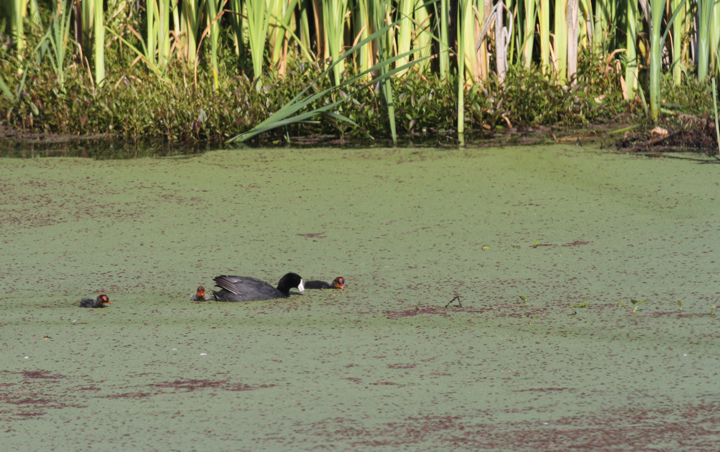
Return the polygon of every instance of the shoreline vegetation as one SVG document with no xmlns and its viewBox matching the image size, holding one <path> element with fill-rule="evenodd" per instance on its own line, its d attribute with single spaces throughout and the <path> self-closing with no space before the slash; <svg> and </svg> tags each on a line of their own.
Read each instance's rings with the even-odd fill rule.
<svg viewBox="0 0 720 452">
<path fill-rule="evenodd" d="M 702 121 L 682 121 L 681 116 L 705 117 L 713 114 L 710 77 L 718 71 L 717 51 L 720 44 L 720 20 L 713 3 L 701 0 L 646 3 L 567 0 L 545 1 L 438 0 L 433 2 L 373 0 L 157 0 L 8 0 L 0 6 L 0 121 L 5 139 L 37 134 L 104 137 L 136 141 L 161 140 L 170 143 L 292 143 L 300 138 L 330 136 L 344 142 L 443 140 L 463 144 L 465 139 L 489 138 L 503 132 L 552 126 L 576 128 L 594 124 L 658 124 L 679 128 Z"/>
</svg>

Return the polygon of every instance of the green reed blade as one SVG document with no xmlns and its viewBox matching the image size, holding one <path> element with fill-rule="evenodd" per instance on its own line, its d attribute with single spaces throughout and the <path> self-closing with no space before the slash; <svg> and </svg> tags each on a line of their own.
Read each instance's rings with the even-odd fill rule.
<svg viewBox="0 0 720 452">
<path fill-rule="evenodd" d="M 662 42 L 660 32 L 665 6 L 665 0 L 651 0 L 651 15 L 652 25 L 650 35 L 650 60 L 649 77 L 650 81 L 649 86 L 651 120 L 656 121 L 659 119 L 660 109 L 660 89 L 662 56 Z"/>
</svg>

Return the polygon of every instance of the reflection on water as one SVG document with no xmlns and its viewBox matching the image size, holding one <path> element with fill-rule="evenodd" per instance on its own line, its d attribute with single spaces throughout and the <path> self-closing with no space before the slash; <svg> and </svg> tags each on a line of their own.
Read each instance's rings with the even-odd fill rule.
<svg viewBox="0 0 720 452">
<path fill-rule="evenodd" d="M 162 140 L 135 140 L 115 138 L 81 138 L 52 136 L 48 139 L 41 138 L 32 140 L 12 138 L 0 138 L 0 157 L 11 158 L 73 157 L 100 160 L 174 157 L 189 157 L 220 149 L 275 148 L 288 148 L 299 149 L 308 148 L 357 149 L 398 147 L 403 148 L 437 148 L 456 149 L 460 147 L 475 148 L 513 146 L 530 146 L 561 143 L 582 146 L 596 141 L 603 135 L 601 130 L 588 131 L 584 130 L 570 131 L 571 135 L 558 138 L 549 128 L 528 129 L 524 128 L 516 128 L 505 132 L 479 136 L 465 135 L 462 142 L 458 141 L 458 136 L 453 133 L 431 136 L 409 135 L 401 138 L 395 143 L 388 137 L 375 137 L 371 140 L 355 139 L 349 140 L 332 135 L 296 136 L 287 140 L 251 140 L 247 143 L 236 143 L 229 145 L 219 142 L 207 142 L 169 143 Z"/>
<path fill-rule="evenodd" d="M 372 140 L 347 140 L 331 135 L 317 135 L 309 137 L 291 137 L 290 141 L 281 140 L 263 141 L 252 140 L 248 143 L 235 143 L 231 145 L 215 142 L 169 143 L 159 140 L 135 141 L 131 140 L 100 138 L 94 139 L 90 138 L 52 137 L 53 141 L 40 139 L 28 140 L 0 138 L 0 158 L 29 158 L 62 157 L 89 158 L 99 160 L 176 157 L 189 157 L 220 149 L 245 149 L 260 146 L 264 148 L 330 148 L 359 149 L 397 147 L 408 148 L 441 148 L 456 149 L 459 144 L 455 135 L 421 136 L 412 136 L 402 137 L 395 145 L 389 137 L 377 137 Z M 524 138 L 511 134 L 492 137 L 473 138 L 465 136 L 466 146 L 485 147 L 524 144 L 540 144 L 548 140 L 544 135 L 535 135 Z"/>
<path fill-rule="evenodd" d="M 0 140 L 0 157 L 11 158 L 73 157 L 80 158 L 89 158 L 97 160 L 148 158 L 189 156 L 198 155 L 210 150 L 215 150 L 221 147 L 217 144 L 203 143 L 194 143 L 190 145 L 153 141 L 136 142 L 123 140 L 91 139 L 79 139 L 53 143 L 4 140 Z"/>
</svg>

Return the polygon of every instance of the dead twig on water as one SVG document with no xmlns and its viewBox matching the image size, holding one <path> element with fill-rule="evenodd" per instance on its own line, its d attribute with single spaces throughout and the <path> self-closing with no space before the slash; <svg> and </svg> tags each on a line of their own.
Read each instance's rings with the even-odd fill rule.
<svg viewBox="0 0 720 452">
<path fill-rule="evenodd" d="M 462 302 L 461 304 L 460 296 L 457 295 L 445 305 L 445 308 L 449 307 L 456 299 L 458 302 L 459 307 L 462 307 Z"/>
</svg>

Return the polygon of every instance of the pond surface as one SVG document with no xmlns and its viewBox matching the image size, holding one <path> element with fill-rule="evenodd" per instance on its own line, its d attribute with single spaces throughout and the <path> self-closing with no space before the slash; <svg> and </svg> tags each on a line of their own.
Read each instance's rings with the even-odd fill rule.
<svg viewBox="0 0 720 452">
<path fill-rule="evenodd" d="M 649 159 L 610 154 L 589 147 L 561 146 L 449 150 L 423 149 L 334 149 L 213 151 L 191 158 L 120 160 L 54 159 L 0 159 L 1 318 L 0 325 L 0 442 L 5 450 L 293 450 L 593 450 L 638 449 L 711 450 L 720 442 L 720 329 L 712 309 L 719 297 L 720 166 L 692 158 Z M 189 296 L 199 284 L 208 288 L 219 274 L 250 275 L 274 283 L 291 270 L 308 279 L 346 278 L 346 291 L 309 291 L 289 299 L 246 303 L 190 302 Z M 103 310 L 79 309 L 78 300 L 107 292 L 113 305 Z M 444 307 L 457 294 L 463 306 Z"/>
</svg>

